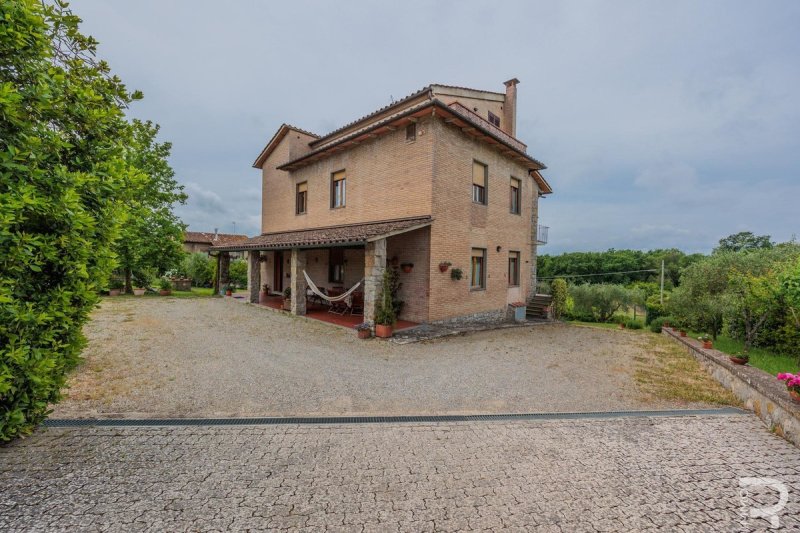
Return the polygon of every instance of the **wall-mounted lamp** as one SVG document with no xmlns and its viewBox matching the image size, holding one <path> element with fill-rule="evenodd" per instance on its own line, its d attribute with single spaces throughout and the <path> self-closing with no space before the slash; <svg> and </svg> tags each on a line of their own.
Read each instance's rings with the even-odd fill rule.
<svg viewBox="0 0 800 533">
<path fill-rule="evenodd" d="M 496 249 L 497 252 L 500 252 L 502 248 L 501 246 L 497 246 Z"/>
</svg>

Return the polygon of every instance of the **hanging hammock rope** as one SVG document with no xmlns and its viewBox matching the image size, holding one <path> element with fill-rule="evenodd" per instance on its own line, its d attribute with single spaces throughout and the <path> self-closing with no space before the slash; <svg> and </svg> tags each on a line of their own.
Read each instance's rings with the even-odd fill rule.
<svg viewBox="0 0 800 533">
<path fill-rule="evenodd" d="M 334 296 L 330 296 L 322 292 L 313 282 L 305 270 L 303 270 L 303 273 L 309 288 L 314 294 L 323 299 L 330 302 L 337 302 L 342 301 L 350 297 L 350 296 L 361 284 L 364 280 L 363 278 L 346 292 L 340 295 Z"/>
</svg>

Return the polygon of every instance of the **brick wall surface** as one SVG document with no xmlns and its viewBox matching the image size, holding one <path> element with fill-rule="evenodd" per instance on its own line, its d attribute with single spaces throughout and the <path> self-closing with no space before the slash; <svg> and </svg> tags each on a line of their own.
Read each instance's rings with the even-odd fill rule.
<svg viewBox="0 0 800 533">
<path fill-rule="evenodd" d="M 519 300 L 532 290 L 535 277 L 535 248 L 532 244 L 537 216 L 538 188 L 525 167 L 439 118 L 425 117 L 417 124 L 417 141 L 406 142 L 403 128 L 292 172 L 279 171 L 275 167 L 288 161 L 291 143 L 283 141 L 268 158 L 263 168 L 263 199 L 262 232 L 272 232 L 427 215 L 433 215 L 432 227 L 387 239 L 387 255 L 415 265 L 412 274 L 401 274 L 406 309 L 402 318 L 419 322 L 443 320 L 452 317 L 504 310 L 509 299 Z M 487 277 L 485 290 L 470 290 L 470 260 L 472 247 L 487 249 Z M 488 206 L 472 203 L 472 159 L 488 165 Z M 342 169 L 347 172 L 347 199 L 345 208 L 330 209 L 330 174 Z M 327 251 L 308 251 L 305 264 L 314 280 L 324 280 L 321 286 L 327 286 Z M 345 286 L 349 287 L 360 279 L 364 271 L 364 249 L 348 250 Z M 520 288 L 509 289 L 507 275 L 509 250 L 520 252 Z M 522 183 L 522 209 L 519 215 L 510 213 L 510 180 L 513 175 Z M 308 213 L 295 216 L 295 185 L 304 181 L 308 183 Z M 465 272 L 462 281 L 451 280 L 449 271 L 441 274 L 437 265 L 445 260 Z M 272 284 L 271 266 L 265 266 L 265 279 Z"/>
</svg>

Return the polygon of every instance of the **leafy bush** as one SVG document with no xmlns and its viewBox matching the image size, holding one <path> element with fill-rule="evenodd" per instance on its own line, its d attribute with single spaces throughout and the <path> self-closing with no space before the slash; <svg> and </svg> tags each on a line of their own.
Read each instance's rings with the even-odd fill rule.
<svg viewBox="0 0 800 533">
<path fill-rule="evenodd" d="M 239 287 L 246 287 L 248 282 L 247 275 L 247 261 L 243 259 L 235 259 L 230 262 L 229 275 L 229 281 Z"/>
<path fill-rule="evenodd" d="M 182 268 L 186 273 L 187 276 L 191 278 L 193 286 L 200 287 L 209 287 L 212 285 L 216 261 L 204 253 L 193 253 L 187 255 L 184 259 Z"/>
<path fill-rule="evenodd" d="M 59 400 L 66 373 L 76 365 L 85 342 L 81 330 L 96 302 L 98 291 L 105 285 L 113 264 L 112 246 L 117 236 L 131 173 L 123 158 L 123 142 L 129 129 L 122 109 L 140 94 L 130 94 L 104 63 L 94 61 L 95 41 L 80 34 L 77 17 L 72 16 L 62 3 L 29 2 L 3 2 L 0 38 L 0 260 L 0 442 L 29 432 L 44 420 L 50 404 Z"/>
<path fill-rule="evenodd" d="M 591 316 L 594 321 L 603 322 L 609 322 L 616 312 L 628 305 L 631 300 L 631 294 L 626 288 L 620 285 L 604 284 L 573 285 L 569 291 L 573 301 L 573 316 Z"/>
<path fill-rule="evenodd" d="M 565 280 L 560 278 L 553 280 L 551 287 L 552 300 L 551 307 L 555 319 L 560 319 L 566 313 L 567 307 L 568 288 Z"/>
<path fill-rule="evenodd" d="M 651 332 L 657 333 L 661 333 L 665 323 L 667 322 L 672 323 L 670 317 L 662 316 L 663 317 L 658 317 L 649 322 L 649 328 Z"/>
<path fill-rule="evenodd" d="M 643 328 L 643 327 L 642 323 L 637 320 L 627 320 L 625 323 L 627 329 L 638 330 Z"/>
<path fill-rule="evenodd" d="M 375 323 L 382 325 L 393 325 L 397 320 L 392 299 L 392 276 L 391 269 L 386 269 L 383 274 L 381 291 L 381 295 L 376 307 Z"/>
</svg>

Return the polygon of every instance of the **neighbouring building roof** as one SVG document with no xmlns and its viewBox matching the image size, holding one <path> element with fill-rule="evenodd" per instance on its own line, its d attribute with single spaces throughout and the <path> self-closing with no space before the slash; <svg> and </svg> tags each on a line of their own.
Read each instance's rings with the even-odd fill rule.
<svg viewBox="0 0 800 533">
<path fill-rule="evenodd" d="M 301 230 L 268 233 L 233 244 L 212 246 L 211 251 L 225 251 L 258 250 L 288 248 L 305 248 L 332 245 L 362 244 L 379 239 L 429 226 L 433 221 L 430 216 L 408 218 L 364 223 L 333 226 Z"/>
<path fill-rule="evenodd" d="M 226 234 L 211 232 L 198 232 L 186 231 L 184 237 L 184 243 L 194 243 L 215 245 L 219 246 L 232 244 L 249 239 L 247 235 L 237 234 Z"/>
</svg>

